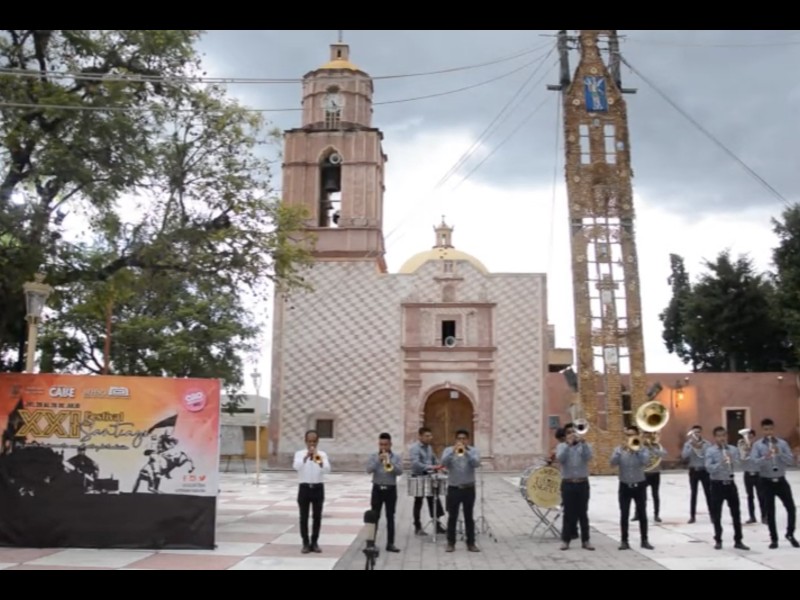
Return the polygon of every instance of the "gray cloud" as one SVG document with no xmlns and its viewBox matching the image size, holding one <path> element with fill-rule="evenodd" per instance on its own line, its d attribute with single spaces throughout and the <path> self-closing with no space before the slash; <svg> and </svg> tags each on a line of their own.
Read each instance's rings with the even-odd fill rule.
<svg viewBox="0 0 800 600">
<path fill-rule="evenodd" d="M 800 99 L 800 82 L 791 75 L 800 56 L 800 35 L 795 31 L 621 31 L 623 56 L 640 72 L 792 202 L 797 199 L 800 173 L 795 165 L 795 141 L 800 133 L 796 107 Z M 627 96 L 636 190 L 673 210 L 695 213 L 719 213 L 759 205 L 774 206 L 776 215 L 782 204 L 630 69 L 623 68 L 623 85 L 638 88 L 638 94 Z M 354 62 L 373 76 L 420 72 L 485 62 L 549 42 L 554 31 L 513 30 L 509 31 L 361 30 L 344 32 Z M 544 84 L 556 82 L 553 53 L 537 74 L 551 73 L 486 141 L 489 150 L 495 149 L 511 131 L 518 130 L 470 179 L 500 186 L 551 185 L 553 172 L 557 93 L 547 91 Z M 214 75 L 233 77 L 298 78 L 326 61 L 337 32 L 320 30 L 275 30 L 241 31 L 210 30 L 202 42 Z M 421 127 L 432 131 L 463 127 L 479 135 L 532 72 L 531 66 L 511 76 L 471 90 L 426 100 L 375 106 L 375 125 L 387 130 L 419 118 Z M 376 81 L 376 102 L 434 94 L 489 80 L 541 56 L 542 50 L 500 64 L 439 75 Z M 231 85 L 231 89 L 253 108 L 299 107 L 300 85 Z M 282 128 L 298 126 L 300 112 L 267 113 L 274 124 Z M 479 162 L 474 158 L 451 181 L 455 184 Z M 523 126 L 519 123 L 544 99 L 548 103 Z M 385 140 L 390 159 L 392 139 Z M 571 55 L 573 69 L 578 55 Z"/>
</svg>

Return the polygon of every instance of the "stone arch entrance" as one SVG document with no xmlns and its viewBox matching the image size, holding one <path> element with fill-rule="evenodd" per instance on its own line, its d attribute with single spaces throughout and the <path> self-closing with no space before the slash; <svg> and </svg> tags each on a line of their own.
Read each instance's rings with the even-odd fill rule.
<svg viewBox="0 0 800 600">
<path fill-rule="evenodd" d="M 424 425 L 430 428 L 434 437 L 433 444 L 434 451 L 439 459 L 444 448 L 454 443 L 455 432 L 462 428 L 469 430 L 473 440 L 475 434 L 473 430 L 474 418 L 474 411 L 472 402 L 466 395 L 459 391 L 451 388 L 438 390 L 431 393 L 425 402 L 424 415 Z"/>
</svg>

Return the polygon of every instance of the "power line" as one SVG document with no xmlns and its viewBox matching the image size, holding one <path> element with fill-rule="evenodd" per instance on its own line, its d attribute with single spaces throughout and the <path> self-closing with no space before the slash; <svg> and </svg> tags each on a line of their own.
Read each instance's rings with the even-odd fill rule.
<svg viewBox="0 0 800 600">
<path fill-rule="evenodd" d="M 665 46 L 678 47 L 697 47 L 720 48 L 734 48 L 773 47 L 795 46 L 800 44 L 800 40 L 772 41 L 744 43 L 714 43 L 684 42 L 660 40 L 649 40 L 635 37 L 624 36 L 624 39 L 643 45 Z"/>
<path fill-rule="evenodd" d="M 252 84 L 299 84 L 303 83 L 303 78 L 267 78 L 184 76 L 171 77 L 158 75 L 85 73 L 76 71 L 34 70 L 15 68 L 0 68 L 0 76 L 39 79 L 44 76 L 55 79 L 67 79 L 77 81 L 141 83 Z M 550 42 L 527 48 L 515 53 L 480 63 L 475 64 L 422 72 L 373 76 L 369 77 L 372 81 L 431 76 L 466 71 L 507 62 L 535 52 L 547 46 Z"/>
<path fill-rule="evenodd" d="M 621 61 L 635 74 L 648 85 L 680 114 L 716 145 L 741 166 L 771 193 L 788 207 L 791 207 L 787 199 L 760 175 L 733 152 L 676 103 L 662 90 L 629 63 L 625 56 L 620 56 Z"/>
<path fill-rule="evenodd" d="M 0 102 L 0 107 L 34 109 L 73 110 L 104 111 L 119 112 L 117 111 L 143 112 L 152 111 L 154 107 L 128 107 L 72 105 L 43 104 L 8 102 Z M 436 93 L 408 98 L 385 101 L 374 102 L 372 106 L 397 104 L 445 96 L 477 88 L 508 77 L 532 65 L 536 61 L 530 61 L 512 70 L 487 80 L 459 88 Z M 302 107 L 291 107 L 293 108 L 265 109 L 244 108 L 247 112 L 266 113 L 303 111 Z M 188 108 L 184 109 L 177 108 L 174 112 L 197 112 L 197 109 Z"/>
<path fill-rule="evenodd" d="M 552 268 L 553 253 L 555 242 L 554 230 L 555 220 L 555 211 L 557 196 L 558 169 L 560 162 L 561 155 L 560 140 L 560 134 L 562 125 L 561 120 L 562 94 L 561 91 L 558 95 L 558 101 L 556 104 L 556 121 L 555 150 L 552 187 L 551 210 L 551 217 L 549 234 L 547 272 L 548 276 Z"/>
</svg>

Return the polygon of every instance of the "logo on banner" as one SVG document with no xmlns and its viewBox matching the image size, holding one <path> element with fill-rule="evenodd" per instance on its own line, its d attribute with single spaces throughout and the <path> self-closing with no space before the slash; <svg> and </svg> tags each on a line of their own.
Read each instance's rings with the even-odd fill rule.
<svg viewBox="0 0 800 600">
<path fill-rule="evenodd" d="M 189 390 L 184 397 L 184 406 L 191 412 L 198 412 L 204 409 L 207 403 L 206 394 L 201 390 Z"/>
</svg>

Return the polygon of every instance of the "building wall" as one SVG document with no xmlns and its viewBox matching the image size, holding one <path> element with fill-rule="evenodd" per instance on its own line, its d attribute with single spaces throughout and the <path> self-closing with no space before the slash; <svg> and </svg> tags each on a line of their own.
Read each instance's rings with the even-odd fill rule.
<svg viewBox="0 0 800 600">
<path fill-rule="evenodd" d="M 710 438 L 712 429 L 719 425 L 725 426 L 725 409 L 744 409 L 746 425 L 759 432 L 761 419 L 768 417 L 775 421 L 777 435 L 786 438 L 794 449 L 800 448 L 800 422 L 798 385 L 794 373 L 674 373 L 672 374 L 648 374 L 648 386 L 658 381 L 664 387 L 657 399 L 670 409 L 670 420 L 661 433 L 662 442 L 670 453 L 666 464 L 677 464 L 681 449 L 689 429 L 696 424 L 703 425 L 705 437 Z M 554 431 L 549 428 L 548 416 L 558 416 L 562 425 L 569 420 L 568 408 L 573 396 L 561 374 L 551 372 L 547 377 L 547 399 L 543 433 L 551 447 L 554 443 Z"/>
</svg>

